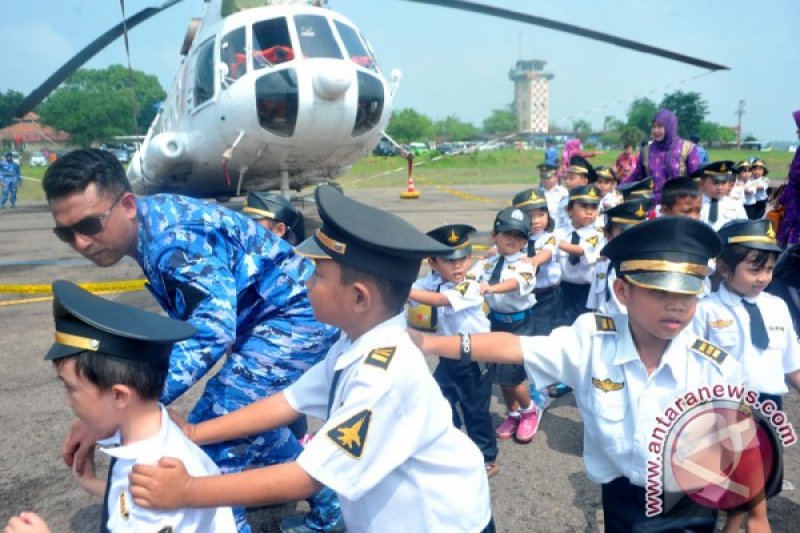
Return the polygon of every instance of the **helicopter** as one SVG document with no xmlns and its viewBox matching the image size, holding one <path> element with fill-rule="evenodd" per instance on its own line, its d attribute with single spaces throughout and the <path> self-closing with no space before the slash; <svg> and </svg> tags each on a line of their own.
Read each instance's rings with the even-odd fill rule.
<svg viewBox="0 0 800 533">
<path fill-rule="evenodd" d="M 180 51 L 184 59 L 168 93 L 138 150 L 131 157 L 127 172 L 135 193 L 169 192 L 221 199 L 251 191 L 280 190 L 287 198 L 290 191 L 341 176 L 379 142 L 389 121 L 394 97 L 402 76 L 398 69 L 385 76 L 368 41 L 351 21 L 319 0 L 208 0 L 204 18 L 191 20 Z M 712 70 L 726 67 L 633 41 L 560 22 L 463 0 L 410 0 L 417 3 L 430 4 L 524 22 L 586 37 Z M 170 0 L 158 7 L 146 8 L 121 22 L 86 47 L 27 97 L 17 109 L 18 116 L 30 110 L 99 50 L 137 25 L 182 0 Z"/>
</svg>

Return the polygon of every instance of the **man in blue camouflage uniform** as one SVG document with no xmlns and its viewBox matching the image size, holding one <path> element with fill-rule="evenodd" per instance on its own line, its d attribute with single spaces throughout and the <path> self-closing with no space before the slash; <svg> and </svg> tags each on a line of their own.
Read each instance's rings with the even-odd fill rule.
<svg viewBox="0 0 800 533">
<path fill-rule="evenodd" d="M 5 159 L 0 165 L 0 180 L 2 180 L 2 195 L 0 198 L 0 208 L 5 209 L 6 202 L 10 199 L 10 204 L 11 208 L 16 208 L 16 198 L 18 189 L 21 183 L 21 178 L 20 165 L 13 161 L 13 154 L 10 152 L 6 152 L 4 157 Z"/>
<path fill-rule="evenodd" d="M 285 388 L 325 356 L 338 331 L 315 321 L 304 285 L 314 267 L 285 243 L 249 219 L 218 205 L 174 195 L 135 197 L 119 163 L 106 151 L 87 149 L 73 152 L 57 160 L 48 170 L 42 183 L 56 224 L 56 235 L 99 266 L 111 266 L 127 255 L 134 258 L 144 271 L 150 292 L 171 317 L 188 321 L 200 331 L 195 337 L 177 344 L 172 353 L 169 373 L 161 401 L 168 405 L 194 385 L 224 356 L 228 356 L 218 373 L 208 381 L 204 392 L 188 418 L 195 423 L 231 412 Z M 233 441 L 203 448 L 224 472 L 291 461 L 298 456 L 302 448 L 286 427 L 246 439 Z M 338 502 L 333 492 L 326 488 L 310 498 L 311 510 L 300 531 L 330 531 L 341 524 Z M 64 454 L 68 464 L 83 465 L 83 456 L 77 454 L 99 437 L 73 427 L 65 443 Z M 237 510 L 238 531 L 250 531 L 241 508 Z"/>
</svg>

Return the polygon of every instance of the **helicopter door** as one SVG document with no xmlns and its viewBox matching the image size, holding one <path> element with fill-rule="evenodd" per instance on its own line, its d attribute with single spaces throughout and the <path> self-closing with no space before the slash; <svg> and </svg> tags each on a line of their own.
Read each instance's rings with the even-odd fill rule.
<svg viewBox="0 0 800 533">
<path fill-rule="evenodd" d="M 194 72 L 193 76 L 194 84 L 191 108 L 195 111 L 202 107 L 214 97 L 215 91 L 214 60 L 214 39 L 212 38 L 207 41 L 198 47 L 193 63 L 194 67 Z"/>
</svg>

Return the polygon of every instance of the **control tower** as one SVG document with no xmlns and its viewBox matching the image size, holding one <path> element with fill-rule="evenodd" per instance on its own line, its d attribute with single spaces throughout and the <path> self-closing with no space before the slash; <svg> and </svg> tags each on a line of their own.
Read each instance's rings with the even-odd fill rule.
<svg viewBox="0 0 800 533">
<path fill-rule="evenodd" d="M 513 68 L 509 72 L 509 77 L 514 83 L 514 106 L 517 119 L 518 132 L 537 133 L 547 133 L 549 125 L 549 81 L 553 79 L 554 75 L 543 71 L 546 61 L 534 59 L 532 60 L 518 60 Z"/>
</svg>

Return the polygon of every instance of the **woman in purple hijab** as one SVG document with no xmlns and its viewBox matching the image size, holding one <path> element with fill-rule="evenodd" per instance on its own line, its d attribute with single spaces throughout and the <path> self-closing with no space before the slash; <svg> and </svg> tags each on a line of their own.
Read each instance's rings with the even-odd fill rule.
<svg viewBox="0 0 800 533">
<path fill-rule="evenodd" d="M 798 146 L 790 166 L 786 185 L 781 195 L 778 200 L 778 204 L 785 207 L 785 212 L 778 231 L 778 241 L 783 247 L 800 242 L 800 146 Z M 797 135 L 800 140 L 800 109 L 792 113 L 797 126 Z"/>
<path fill-rule="evenodd" d="M 678 123 L 675 114 L 667 109 L 662 109 L 655 114 L 651 128 L 652 141 L 641 150 L 634 171 L 625 182 L 638 181 L 650 176 L 654 177 L 654 201 L 658 203 L 664 183 L 668 180 L 680 176 L 687 176 L 700 167 L 700 157 L 695 144 L 678 136 Z"/>
</svg>

